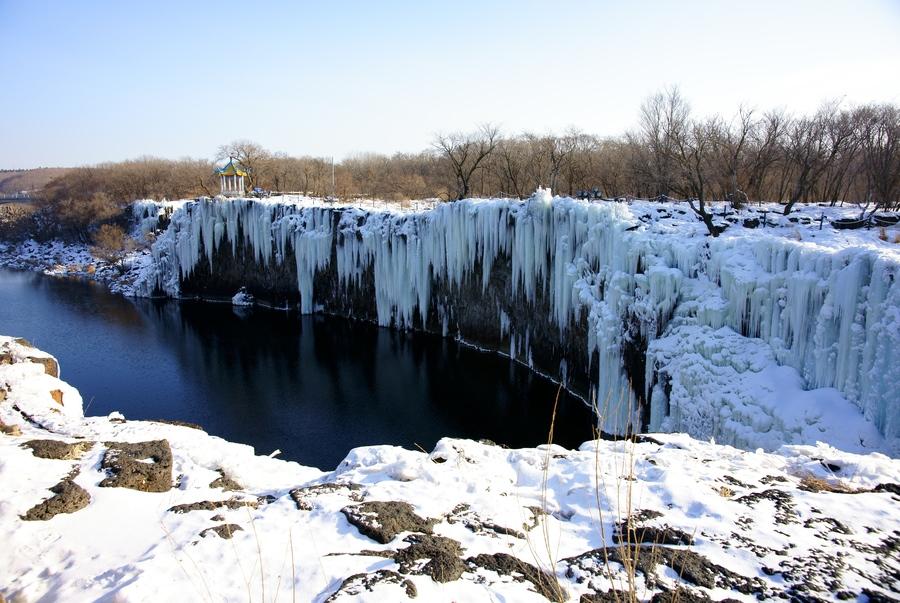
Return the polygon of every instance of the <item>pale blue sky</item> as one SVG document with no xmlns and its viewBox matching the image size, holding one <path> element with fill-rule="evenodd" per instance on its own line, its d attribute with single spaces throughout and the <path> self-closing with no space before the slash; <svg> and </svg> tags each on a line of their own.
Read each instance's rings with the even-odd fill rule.
<svg viewBox="0 0 900 603">
<path fill-rule="evenodd" d="M 219 144 L 247 137 L 274 151 L 342 157 L 358 151 L 417 151 L 429 146 L 435 132 L 471 129 L 480 122 L 498 123 L 506 132 L 563 130 L 571 126 L 597 134 L 618 134 L 634 126 L 642 99 L 665 86 L 677 83 L 698 113 L 731 113 L 743 102 L 763 109 L 778 106 L 799 112 L 811 111 L 824 99 L 843 98 L 848 102 L 900 102 L 900 0 L 812 1 L 760 1 L 526 2 L 266 1 L 230 2 L 0 0 L 0 54 L 4 74 L 0 108 L 0 168 L 87 164 L 142 155 L 212 157 Z"/>
</svg>

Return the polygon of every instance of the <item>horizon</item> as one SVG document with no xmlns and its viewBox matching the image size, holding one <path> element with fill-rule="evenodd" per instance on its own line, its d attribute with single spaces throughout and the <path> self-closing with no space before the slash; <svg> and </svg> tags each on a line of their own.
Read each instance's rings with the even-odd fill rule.
<svg viewBox="0 0 900 603">
<path fill-rule="evenodd" d="M 143 157 L 213 159 L 220 144 L 247 138 L 272 151 L 295 156 L 334 157 L 336 162 L 360 154 L 418 153 L 429 148 L 436 133 L 473 130 L 480 122 L 497 124 L 505 134 L 563 132 L 571 127 L 597 136 L 616 136 L 636 127 L 641 102 L 656 91 L 676 84 L 698 115 L 732 116 L 742 103 L 762 111 L 781 107 L 794 114 L 812 113 L 824 101 L 840 99 L 847 105 L 900 102 L 900 61 L 900 4 L 891 1 L 762 3 L 728 6 L 705 0 L 677 4 L 647 3 L 641 10 L 607 3 L 572 2 L 557 8 L 536 2 L 482 6 L 468 0 L 453 6 L 403 6 L 400 2 L 342 4 L 343 12 L 329 6 L 269 2 L 237 21 L 243 7 L 236 2 L 183 6 L 167 0 L 150 5 L 126 6 L 104 1 L 68 5 L 50 2 L 7 2 L 0 4 L 0 50 L 16 68 L 0 109 L 6 117 L 0 166 L 7 170 L 91 165 Z"/>
</svg>

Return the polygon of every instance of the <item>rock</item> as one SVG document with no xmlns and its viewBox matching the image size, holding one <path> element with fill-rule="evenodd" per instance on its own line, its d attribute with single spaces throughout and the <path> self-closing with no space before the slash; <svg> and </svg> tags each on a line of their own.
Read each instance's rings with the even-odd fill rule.
<svg viewBox="0 0 900 603">
<path fill-rule="evenodd" d="M 625 546 L 623 547 L 602 547 L 562 561 L 569 566 L 569 573 L 575 568 L 604 577 L 608 576 L 608 566 L 610 562 L 625 566 L 633 566 L 636 571 L 644 575 L 647 586 L 653 588 L 658 584 L 658 578 L 655 572 L 657 565 L 665 565 L 675 571 L 684 581 L 707 589 L 720 588 L 736 590 L 744 594 L 765 594 L 765 584 L 758 578 L 749 578 L 727 569 L 710 561 L 705 557 L 691 550 L 669 548 L 665 546 Z"/>
<path fill-rule="evenodd" d="M 7 391 L 4 387 L 0 387 L 0 402 L 6 401 L 5 400 L 7 396 Z"/>
<path fill-rule="evenodd" d="M 579 599 L 579 603 L 623 603 L 631 601 L 632 599 L 626 591 L 618 590 L 613 589 L 602 593 L 583 594 Z"/>
<path fill-rule="evenodd" d="M 60 389 L 55 389 L 50 391 L 50 395 L 55 402 L 63 407 L 63 393 Z"/>
<path fill-rule="evenodd" d="M 296 505 L 298 510 L 308 511 L 312 510 L 313 506 L 311 501 L 317 497 L 323 495 L 339 493 L 345 495 L 351 500 L 355 502 L 363 501 L 362 488 L 359 484 L 351 483 L 347 483 L 329 482 L 295 489 L 290 491 L 290 495 Z"/>
<path fill-rule="evenodd" d="M 220 488 L 225 491 L 238 491 L 243 489 L 241 485 L 226 475 L 223 470 L 219 469 L 220 477 L 212 481 L 209 485 L 210 488 Z"/>
<path fill-rule="evenodd" d="M 694 543 L 693 537 L 680 530 L 666 526 L 660 528 L 649 526 L 642 526 L 628 525 L 627 521 L 618 525 L 612 536 L 614 543 L 632 545 L 690 545 Z"/>
<path fill-rule="evenodd" d="M 366 591 L 374 593 L 374 587 L 380 584 L 391 584 L 403 587 L 406 596 L 414 599 L 417 595 L 417 590 L 414 584 L 408 579 L 395 572 L 383 569 L 372 573 L 363 573 L 355 574 L 345 579 L 337 590 L 325 600 L 325 603 L 333 603 L 347 597 L 357 597 Z M 386 598 L 387 601 L 394 598 Z"/>
<path fill-rule="evenodd" d="M 26 360 L 33 363 L 43 365 L 45 373 L 46 374 L 56 378 L 59 378 L 59 367 L 57 361 L 51 357 L 27 357 Z"/>
<path fill-rule="evenodd" d="M 556 576 L 540 570 L 534 566 L 514 556 L 504 553 L 497 553 L 493 554 L 481 554 L 467 559 L 466 564 L 473 570 L 479 568 L 491 571 L 503 576 L 509 576 L 520 582 L 528 581 L 534 586 L 535 590 L 546 598 L 556 603 L 561 603 L 567 599 L 568 595 L 558 582 Z"/>
<path fill-rule="evenodd" d="M 460 504 L 455 507 L 447 517 L 447 522 L 451 524 L 461 523 L 468 529 L 474 533 L 479 534 L 487 534 L 495 537 L 499 535 L 506 535 L 521 539 L 525 539 L 525 534 L 518 530 L 498 525 L 482 518 L 466 504 Z M 530 524 L 526 524 L 522 526 L 525 528 Z"/>
<path fill-rule="evenodd" d="M 22 444 L 23 447 L 30 448 L 34 456 L 45 459 L 68 460 L 77 460 L 81 459 L 83 455 L 93 447 L 94 442 L 88 441 L 81 441 L 72 443 L 68 443 L 57 440 L 31 440 Z"/>
<path fill-rule="evenodd" d="M 398 534 L 404 532 L 418 532 L 430 534 L 434 525 L 438 523 L 436 519 L 424 519 L 416 514 L 410 503 L 394 501 L 371 501 L 356 505 L 344 507 L 341 511 L 350 523 L 356 527 L 364 535 L 382 544 L 387 544 Z"/>
<path fill-rule="evenodd" d="M 773 502 L 775 506 L 775 513 L 774 518 L 775 522 L 784 525 L 797 522 L 797 517 L 792 496 L 785 491 L 774 488 L 767 489 L 767 490 L 754 492 L 742 496 L 734 500 L 748 506 L 753 507 L 759 502 L 763 500 L 768 500 Z"/>
<path fill-rule="evenodd" d="M 401 573 L 411 573 L 428 575 L 436 582 L 449 582 L 459 579 L 466 567 L 461 558 L 462 550 L 459 542 L 449 538 L 425 534 L 414 534 L 403 539 L 411 545 L 396 552 L 393 557 L 394 561 L 400 566 Z M 423 559 L 429 560 L 419 568 L 417 562 Z"/>
<path fill-rule="evenodd" d="M 235 531 L 243 531 L 243 528 L 236 524 L 222 524 L 214 527 L 207 528 L 201 531 L 199 535 L 202 537 L 206 537 L 210 533 L 214 533 L 224 539 L 231 539 Z"/>
<path fill-rule="evenodd" d="M 0 433 L 12 436 L 19 436 L 22 434 L 21 429 L 18 425 L 14 424 L 10 425 L 5 424 L 3 421 L 0 421 Z"/>
<path fill-rule="evenodd" d="M 168 509 L 168 511 L 180 514 L 195 511 L 212 511 L 224 507 L 230 510 L 233 510 L 244 507 L 249 507 L 254 509 L 258 508 L 259 504 L 258 500 L 243 500 L 236 498 L 232 498 L 224 501 L 201 501 L 193 503 L 182 504 L 176 505 Z"/>
<path fill-rule="evenodd" d="M 887 492 L 896 495 L 900 495 L 900 484 L 892 483 L 879 483 L 871 492 Z"/>
<path fill-rule="evenodd" d="M 166 492 L 172 488 L 172 452 L 167 440 L 156 440 L 137 443 L 127 443 L 107 442 L 108 449 L 101 463 L 101 467 L 111 475 L 99 483 L 100 487 L 122 487 L 147 492 Z"/>
<path fill-rule="evenodd" d="M 152 422 L 166 424 L 184 427 L 204 431 L 204 429 L 201 425 L 194 423 L 183 421 L 171 419 L 154 419 L 150 421 Z"/>
<path fill-rule="evenodd" d="M 712 599 L 701 592 L 695 592 L 685 588 L 678 588 L 674 590 L 666 590 L 655 594 L 651 599 L 651 603 L 711 603 Z"/>
<path fill-rule="evenodd" d="M 61 513 L 73 513 L 87 506 L 90 502 L 91 498 L 88 492 L 67 478 L 51 488 L 50 490 L 54 495 L 28 510 L 22 519 L 28 521 L 40 520 L 45 521 Z"/>
</svg>

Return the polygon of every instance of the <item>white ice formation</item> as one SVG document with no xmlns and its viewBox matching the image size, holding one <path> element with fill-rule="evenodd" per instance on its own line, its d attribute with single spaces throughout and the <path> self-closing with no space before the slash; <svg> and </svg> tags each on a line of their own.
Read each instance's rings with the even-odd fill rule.
<svg viewBox="0 0 900 603">
<path fill-rule="evenodd" d="M 736 225 L 717 238 L 706 237 L 689 211 L 672 204 L 591 203 L 556 197 L 542 190 L 525 202 L 504 199 L 472 200 L 441 204 L 427 211 L 367 210 L 358 206 L 336 206 L 312 201 L 258 200 L 198 201 L 173 213 L 170 226 L 153 247 L 154 264 L 141 287 L 147 296 L 157 289 L 177 298 L 181 281 L 201 262 L 214 263 L 214 250 L 224 245 L 250 249 L 260 263 L 281 263 L 289 247 L 295 257 L 301 312 L 314 312 L 313 276 L 332 262 L 332 246 L 340 285 L 357 282 L 368 268 L 373 269 L 378 323 L 408 329 L 429 311 L 433 284 L 438 280 L 457 285 L 478 271 L 486 289 L 494 263 L 503 255 L 511 260 L 510 298 L 549 299 L 550 317 L 561 331 L 587 328 L 587 348 L 579 353 L 599 356 L 595 395 L 607 430 L 620 431 L 634 416 L 636 401 L 623 367 L 622 346 L 638 338 L 647 347 L 646 380 L 650 428 L 677 431 L 747 447 L 803 442 L 834 426 L 814 406 L 830 396 L 856 405 L 868 422 L 847 437 L 860 448 L 898 452 L 900 424 L 900 253 L 872 238 L 862 241 L 832 229 L 799 231 L 795 224 L 782 220 L 777 228 L 753 230 Z M 510 355 L 527 362 L 530 354 L 527 320 L 514 325 L 502 310 L 499 329 L 508 339 Z M 783 389 L 764 387 L 776 378 L 765 371 L 790 366 L 795 377 L 780 375 Z M 814 392 L 803 412 L 788 399 Z"/>
</svg>

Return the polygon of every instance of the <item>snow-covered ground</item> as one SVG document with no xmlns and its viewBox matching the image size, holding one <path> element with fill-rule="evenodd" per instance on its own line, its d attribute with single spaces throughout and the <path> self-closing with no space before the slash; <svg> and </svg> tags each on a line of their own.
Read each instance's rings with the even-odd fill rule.
<svg viewBox="0 0 900 603">
<path fill-rule="evenodd" d="M 188 426 L 129 420 L 116 413 L 107 417 L 83 417 L 80 394 L 59 379 L 57 362 L 22 341 L 0 336 L 0 595 L 14 601 L 402 601 L 414 595 L 425 601 L 587 601 L 627 600 L 602 593 L 633 587 L 639 599 L 699 601 L 704 594 L 716 599 L 889 600 L 900 592 L 900 462 L 878 454 L 856 455 L 825 446 L 785 446 L 773 453 L 743 451 L 678 435 L 654 435 L 641 443 L 589 441 L 576 451 L 554 447 L 512 450 L 466 440 L 443 439 L 431 453 L 381 446 L 354 449 L 332 473 L 256 454 L 250 447 L 225 441 Z"/>
</svg>

